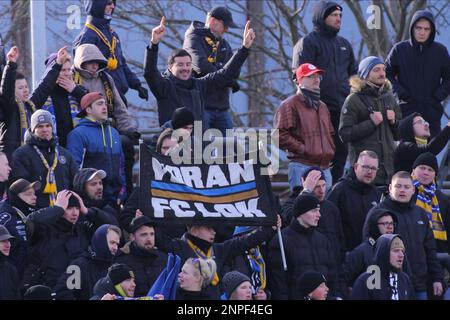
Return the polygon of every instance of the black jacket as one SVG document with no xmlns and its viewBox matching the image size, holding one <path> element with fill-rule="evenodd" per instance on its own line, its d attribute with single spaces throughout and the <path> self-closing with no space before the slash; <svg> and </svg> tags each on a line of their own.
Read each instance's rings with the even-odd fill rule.
<svg viewBox="0 0 450 320">
<path fill-rule="evenodd" d="M 0 225 L 4 225 L 8 230 L 11 235 L 16 238 L 10 240 L 11 244 L 11 248 L 9 258 L 10 262 L 15 265 L 20 277 L 22 277 L 25 268 L 28 262 L 28 244 L 26 232 L 26 226 L 25 222 L 21 217 L 16 209 L 16 208 L 20 210 L 20 212 L 27 216 L 35 210 L 29 206 L 18 197 L 8 191 L 8 198 L 0 203 Z"/>
<path fill-rule="evenodd" d="M 113 294 L 120 297 L 121 296 L 114 287 L 113 283 L 111 281 L 108 276 L 106 276 L 97 281 L 97 282 L 94 286 L 93 290 L 93 294 L 90 300 L 101 300 L 101 299 L 105 294 L 110 293 L 108 294 Z"/>
<path fill-rule="evenodd" d="M 371 274 L 365 272 L 358 277 L 353 287 L 351 299 L 354 300 L 391 300 L 392 295 L 389 278 L 391 269 L 389 260 L 391 243 L 394 238 L 399 235 L 387 235 L 378 239 L 375 248 L 373 264 L 379 266 L 381 274 L 380 288 L 368 289 L 367 282 Z M 404 272 L 397 273 L 398 278 L 397 282 L 398 300 L 415 300 L 414 288 L 408 275 Z"/>
<path fill-rule="evenodd" d="M 23 178 L 31 182 L 37 181 L 41 181 L 41 189 L 36 192 L 37 198 L 37 208 L 44 208 L 49 206 L 49 195 L 42 193 L 46 185 L 46 179 L 48 171 L 42 162 L 40 157 L 33 146 L 37 146 L 46 159 L 50 167 L 53 163 L 55 154 L 56 141 L 54 137 L 49 141 L 39 139 L 33 134 L 28 131 L 25 137 L 25 144 L 16 150 L 13 154 L 12 168 L 10 181 L 15 181 L 18 179 Z M 58 163 L 55 170 L 55 175 L 57 190 L 71 189 L 72 185 L 73 179 L 78 170 L 76 163 L 68 150 L 62 147 L 58 146 L 59 155 L 58 159 Z"/>
<path fill-rule="evenodd" d="M 269 264 L 268 273 L 269 287 L 272 293 L 272 298 L 278 300 L 294 299 L 299 300 L 304 299 L 296 285 L 298 279 L 305 271 L 314 270 L 323 274 L 327 280 L 327 284 L 330 289 L 330 296 L 341 296 L 337 272 L 338 267 L 335 261 L 333 251 L 329 239 L 314 228 L 304 228 L 295 218 L 290 225 L 281 231 L 284 245 L 288 271 L 283 271 L 279 242 L 278 238 L 273 238 L 269 245 Z"/>
<path fill-rule="evenodd" d="M 15 95 L 15 84 L 17 68 L 17 64 L 13 62 L 8 62 L 4 70 L 2 80 L 0 91 L 0 109 L 3 115 L 5 124 L 7 130 L 3 139 L 5 153 L 10 157 L 16 149 L 20 147 L 21 143 L 21 133 L 19 109 L 16 102 Z M 40 109 L 44 104 L 50 94 L 53 90 L 58 76 L 62 66 L 55 63 L 47 72 L 37 87 L 33 92 L 29 100 L 34 104 L 36 109 Z M 24 103 L 29 113 L 29 117 L 31 117 L 32 111 L 30 104 Z"/>
<path fill-rule="evenodd" d="M 320 202 L 320 213 L 321 215 L 317 229 L 321 233 L 328 237 L 331 243 L 336 261 L 337 265 L 341 265 L 343 261 L 345 253 L 345 247 L 341 216 L 339 210 L 333 202 L 325 199 L 324 201 Z M 295 200 L 299 194 L 303 194 L 306 193 L 301 186 L 296 186 L 288 199 L 281 208 L 281 214 L 285 225 L 289 225 L 293 219 L 293 207 Z"/>
<path fill-rule="evenodd" d="M 433 282 L 442 282 L 443 276 L 441 267 L 436 256 L 436 244 L 429 222 L 426 212 L 422 209 L 415 205 L 415 201 L 414 197 L 409 203 L 401 203 L 394 201 L 388 196 L 378 205 L 368 213 L 364 227 L 363 235 L 367 238 L 369 230 L 368 223 L 372 214 L 379 208 L 392 212 L 395 216 L 398 222 L 396 231 L 402 238 L 406 248 L 406 252 L 411 270 L 412 278 L 412 282 L 416 291 L 426 291 L 427 287 L 427 280 Z"/>
<path fill-rule="evenodd" d="M 63 218 L 64 210 L 58 206 L 54 206 L 39 210 L 31 214 L 27 222 L 27 234 L 29 241 L 29 264 L 25 272 L 23 281 L 25 286 L 30 283 L 31 276 L 34 271 L 45 264 L 47 265 L 44 271 L 43 284 L 53 288 L 56 284 L 58 279 L 65 271 L 70 262 L 77 258 L 87 249 L 91 239 L 97 227 L 103 224 L 114 224 L 110 217 L 99 212 L 93 214 L 89 213 L 85 216 L 81 215 L 77 222 L 74 225 Z"/>
<path fill-rule="evenodd" d="M 422 113 L 425 119 L 440 119 L 443 112 L 443 108 L 441 102 L 446 99 L 450 92 L 450 58 L 447 50 L 445 46 L 435 41 L 436 28 L 434 23 L 434 19 L 431 13 L 423 10 L 415 12 L 410 24 L 410 39 L 395 44 L 391 50 L 386 60 L 386 72 L 387 76 L 393 85 L 394 91 L 398 96 L 401 101 L 402 110 L 405 114 L 409 114 L 413 112 L 418 112 Z M 413 28 L 417 21 L 422 18 L 427 19 L 431 24 L 432 31 L 428 40 L 425 44 L 420 44 L 416 42 L 413 36 Z"/>
<path fill-rule="evenodd" d="M 14 265 L 9 262 L 8 261 L 7 257 L 0 252 L 0 300 L 21 300 L 22 298 L 19 290 L 20 286 L 20 279 L 16 269 Z"/>
<path fill-rule="evenodd" d="M 231 59 L 233 52 L 227 41 L 223 38 L 219 39 L 214 36 L 209 28 L 206 28 L 204 23 L 197 21 L 193 21 L 185 34 L 183 48 L 191 54 L 193 66 L 193 70 L 198 78 L 217 71 L 223 68 L 226 63 Z M 206 97 L 205 102 L 205 109 L 210 109 L 227 110 L 230 108 L 229 101 L 230 86 L 238 84 L 234 81 L 232 81 L 226 85 L 228 86 L 214 86 Z M 213 52 L 213 47 L 207 43 L 206 38 L 210 38 L 213 43 L 219 42 L 216 55 Z M 208 62 L 208 57 L 215 57 L 215 62 Z"/>
<path fill-rule="evenodd" d="M 240 48 L 227 63 L 224 68 L 200 78 L 194 78 L 192 77 L 188 80 L 182 80 L 177 78 L 169 72 L 166 72 L 164 76 L 157 70 L 158 45 L 151 44 L 146 50 L 146 54 L 144 66 L 144 76 L 152 92 L 156 98 L 158 105 L 159 123 L 161 125 L 170 120 L 175 109 L 182 107 L 188 107 L 194 114 L 195 120 L 202 120 L 203 111 L 205 108 L 206 95 L 210 93 L 212 88 L 217 87 L 224 87 L 231 81 L 235 79 L 239 76 L 240 68 L 245 61 L 249 53 L 248 49 L 244 47 Z"/>
<path fill-rule="evenodd" d="M 333 187 L 332 191 L 328 194 L 327 199 L 332 202 L 338 207 L 341 217 L 345 242 L 345 251 L 350 251 L 360 244 L 363 240 L 362 231 L 366 216 L 370 209 L 380 201 L 381 193 L 375 186 L 358 181 L 353 169 L 351 169 L 349 174 L 340 179 L 340 181 Z"/>
<path fill-rule="evenodd" d="M 166 236 L 158 236 L 157 232 L 156 245 L 160 250 L 178 255 L 181 259 L 181 265 L 189 258 L 198 258 L 194 251 L 189 246 L 187 240 L 191 241 L 204 252 L 206 252 L 212 247 L 213 256 L 216 263 L 219 279 L 221 279 L 224 273 L 223 266 L 235 257 L 243 253 L 247 250 L 255 247 L 265 242 L 269 242 L 276 232 L 271 227 L 264 227 L 246 238 L 233 238 L 222 243 L 211 243 L 193 236 L 187 233 L 180 239 L 172 239 Z M 210 295 L 217 299 L 219 298 L 219 287 L 218 286 L 209 286 L 205 289 L 208 295 Z"/>
<path fill-rule="evenodd" d="M 321 100 L 326 104 L 330 111 L 339 112 L 346 98 L 350 91 L 350 87 L 348 83 L 348 79 L 357 72 L 357 66 L 354 55 L 352 45 L 344 38 L 337 35 L 338 31 L 332 29 L 324 24 L 324 15 L 327 9 L 336 6 L 336 3 L 324 1 L 314 7 L 313 18 L 314 30 L 299 40 L 293 49 L 293 60 L 292 67 L 294 74 L 299 65 L 306 63 L 310 63 L 325 71 L 320 85 L 321 89 Z"/>
<path fill-rule="evenodd" d="M 149 290 L 165 267 L 167 262 L 167 254 L 159 250 L 155 249 L 150 251 L 146 251 L 139 248 L 133 242 L 129 242 L 124 247 L 120 249 L 117 256 L 114 261 L 116 263 L 122 263 L 127 265 L 134 271 L 136 287 L 135 290 L 135 296 L 138 297 L 146 296 Z"/>
<path fill-rule="evenodd" d="M 414 117 L 419 116 L 416 112 L 402 119 L 402 120 L 399 126 L 400 139 L 400 143 L 396 148 L 394 152 L 394 166 L 395 172 L 402 171 L 411 172 L 413 164 L 419 155 L 426 152 L 430 152 L 437 155 L 443 150 L 450 139 L 450 127 L 446 126 L 430 141 L 425 145 L 419 145 L 416 143 L 413 125 Z"/>
<path fill-rule="evenodd" d="M 204 289 L 198 292 L 192 291 L 188 291 L 178 287 L 176 293 L 176 300 L 218 300 L 217 296 L 212 295 Z"/>
<path fill-rule="evenodd" d="M 378 225 L 378 219 L 386 213 L 386 209 L 379 208 L 375 210 L 368 221 L 369 235 L 363 242 L 350 252 L 346 256 L 343 266 L 344 275 L 347 286 L 352 287 L 355 281 L 362 273 L 366 272 L 367 267 L 371 265 L 374 255 L 375 242 L 380 236 Z M 392 214 L 394 222 L 396 222 L 396 218 L 394 214 Z"/>
</svg>

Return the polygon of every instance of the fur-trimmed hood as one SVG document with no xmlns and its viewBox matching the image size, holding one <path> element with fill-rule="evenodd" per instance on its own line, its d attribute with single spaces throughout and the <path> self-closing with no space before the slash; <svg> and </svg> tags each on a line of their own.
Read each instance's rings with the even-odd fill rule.
<svg viewBox="0 0 450 320">
<path fill-rule="evenodd" d="M 368 86 L 367 81 L 367 80 L 362 79 L 358 76 L 356 75 L 352 77 L 351 77 L 349 81 L 351 87 L 351 91 L 354 92 L 360 92 L 367 88 L 372 90 L 372 87 Z M 385 84 L 383 88 L 383 92 L 392 90 L 392 85 L 390 81 L 386 78 L 386 80 Z"/>
</svg>

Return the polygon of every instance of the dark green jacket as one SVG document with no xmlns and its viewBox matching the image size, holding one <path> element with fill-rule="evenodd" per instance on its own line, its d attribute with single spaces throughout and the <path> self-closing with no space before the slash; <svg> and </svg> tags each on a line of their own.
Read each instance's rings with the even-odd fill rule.
<svg viewBox="0 0 450 320">
<path fill-rule="evenodd" d="M 349 156 L 351 164 L 356 162 L 360 153 L 365 150 L 370 150 L 376 152 L 379 158 L 379 168 L 374 184 L 379 185 L 388 184 L 390 178 L 394 173 L 394 168 L 393 161 L 395 146 L 395 141 L 399 140 L 398 125 L 401 118 L 401 111 L 392 92 L 392 86 L 388 80 L 381 90 L 371 87 L 359 78 L 355 77 L 351 79 L 352 92 L 346 99 L 342 108 L 339 129 L 339 135 L 344 143 L 348 143 L 349 151 Z M 382 111 L 383 118 L 383 122 L 377 126 L 370 120 L 370 112 Z M 389 124 L 387 117 L 387 109 L 394 110 L 396 117 L 396 121 L 394 125 Z"/>
</svg>

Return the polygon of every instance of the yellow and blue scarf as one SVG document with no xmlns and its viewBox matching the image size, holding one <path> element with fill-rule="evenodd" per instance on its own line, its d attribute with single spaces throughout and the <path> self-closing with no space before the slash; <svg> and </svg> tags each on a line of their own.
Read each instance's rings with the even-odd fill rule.
<svg viewBox="0 0 450 320">
<path fill-rule="evenodd" d="M 253 294 L 257 293 L 259 289 L 266 289 L 266 267 L 265 262 L 261 254 L 259 246 L 248 250 L 247 255 L 252 271 L 252 275 L 251 277 L 253 290 Z"/>
<path fill-rule="evenodd" d="M 447 240 L 447 236 L 441 213 L 439 205 L 438 200 L 435 193 L 436 191 L 436 186 L 435 181 L 429 185 L 424 185 L 419 182 L 413 175 L 413 183 L 417 191 L 417 196 L 416 205 L 424 209 L 427 213 L 434 236 L 435 239 L 445 241 Z"/>
<path fill-rule="evenodd" d="M 214 259 L 214 254 L 213 247 L 212 245 L 206 254 L 190 240 L 187 240 L 187 242 L 188 246 L 192 249 L 197 256 L 198 258 L 205 259 Z M 212 281 L 212 285 L 216 286 L 219 282 L 219 277 L 217 273 L 218 272 L 216 272 Z"/>
</svg>

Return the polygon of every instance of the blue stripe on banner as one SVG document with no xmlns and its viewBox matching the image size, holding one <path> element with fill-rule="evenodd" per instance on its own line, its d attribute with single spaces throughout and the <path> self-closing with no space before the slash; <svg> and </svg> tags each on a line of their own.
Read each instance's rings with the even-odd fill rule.
<svg viewBox="0 0 450 320">
<path fill-rule="evenodd" d="M 256 189 L 256 182 L 250 182 L 228 187 L 217 188 L 211 189 L 196 189 L 188 186 L 164 182 L 152 181 L 151 184 L 151 188 L 162 189 L 160 190 L 179 192 L 188 193 L 192 193 L 207 196 L 224 196 L 230 194 Z"/>
</svg>

